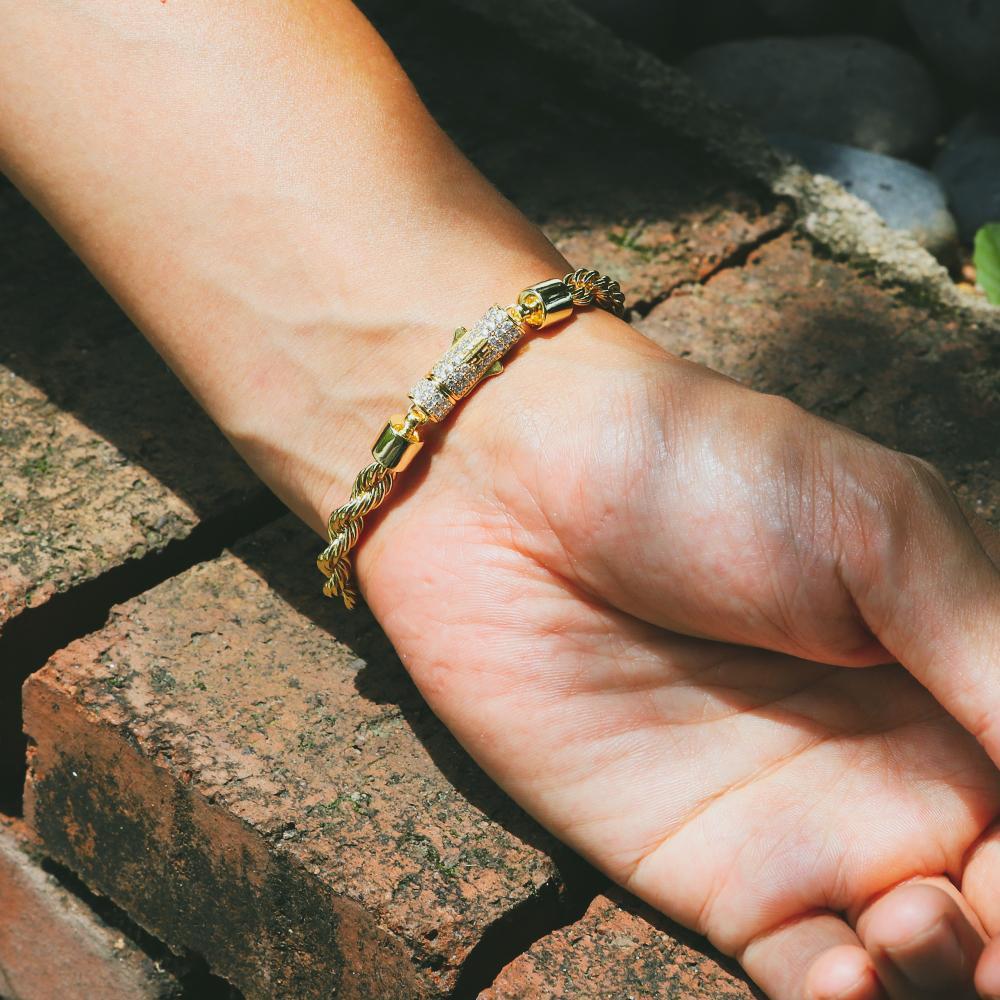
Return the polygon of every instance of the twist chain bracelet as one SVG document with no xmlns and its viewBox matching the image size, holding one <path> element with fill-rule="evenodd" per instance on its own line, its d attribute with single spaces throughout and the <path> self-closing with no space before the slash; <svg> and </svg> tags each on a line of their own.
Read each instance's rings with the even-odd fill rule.
<svg viewBox="0 0 1000 1000">
<path fill-rule="evenodd" d="M 350 582 L 350 552 L 358 540 L 365 515 L 380 505 L 390 491 L 395 475 L 406 467 L 423 444 L 418 428 L 429 422 L 441 422 L 460 399 L 469 394 L 482 380 L 503 371 L 501 359 L 522 337 L 528 328 L 539 329 L 569 317 L 575 308 L 594 305 L 620 317 L 625 313 L 625 301 L 618 282 L 594 270 L 581 268 L 561 278 L 542 281 L 523 290 L 514 305 L 504 308 L 494 305 L 471 329 L 459 328 L 454 333 L 451 347 L 409 394 L 411 405 L 405 415 L 392 416 L 371 448 L 374 461 L 358 473 L 348 502 L 332 511 L 327 524 L 329 543 L 317 559 L 317 566 L 327 579 L 322 591 L 329 597 L 341 596 L 348 611 L 354 608 L 357 596 Z"/>
</svg>

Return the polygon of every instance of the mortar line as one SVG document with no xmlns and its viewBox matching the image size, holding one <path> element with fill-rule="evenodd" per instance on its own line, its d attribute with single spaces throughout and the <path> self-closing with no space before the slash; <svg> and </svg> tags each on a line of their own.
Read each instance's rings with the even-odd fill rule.
<svg viewBox="0 0 1000 1000">
<path fill-rule="evenodd" d="M 528 953 L 535 944 L 562 928 L 572 925 L 582 918 L 591 904 L 611 884 L 606 878 L 574 855 L 568 867 L 578 869 L 562 881 L 563 892 L 556 878 L 542 886 L 538 893 L 505 913 L 487 928 L 460 966 L 458 979 L 447 1000 L 473 1000 L 494 983 L 506 966 Z"/>
<path fill-rule="evenodd" d="M 161 940 L 149 932 L 125 910 L 108 897 L 96 894 L 70 868 L 46 856 L 40 863 L 42 869 L 92 913 L 97 919 L 125 936 L 152 961 L 175 977 L 182 988 L 177 1000 L 242 1000 L 243 994 L 227 981 L 212 973 L 204 956 L 190 950 L 178 956 Z"/>
</svg>

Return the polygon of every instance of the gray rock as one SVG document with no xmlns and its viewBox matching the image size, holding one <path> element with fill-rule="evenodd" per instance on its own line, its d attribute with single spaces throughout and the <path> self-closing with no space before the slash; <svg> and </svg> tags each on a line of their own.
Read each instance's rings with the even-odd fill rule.
<svg viewBox="0 0 1000 1000">
<path fill-rule="evenodd" d="M 769 131 L 803 134 L 890 155 L 905 156 L 928 146 L 942 126 L 943 109 L 933 83 L 926 69 L 910 54 L 870 38 L 843 35 L 817 38 L 769 38 L 730 42 L 701 49 L 681 64 L 719 99 L 743 111 Z"/>
<path fill-rule="evenodd" d="M 904 15 L 935 62 L 961 81 L 978 89 L 1000 95 L 1000 0 L 899 0 Z"/>
<path fill-rule="evenodd" d="M 961 236 L 964 242 L 971 243 L 978 228 L 988 222 L 1000 221 L 1000 117 L 974 113 L 966 118 L 954 129 L 934 164 L 934 170 L 946 190 L 952 210 L 957 219 Z"/>
<path fill-rule="evenodd" d="M 770 138 L 774 145 L 796 156 L 810 171 L 836 179 L 847 191 L 868 202 L 891 228 L 908 232 L 922 245 L 940 259 L 951 260 L 955 250 L 958 234 L 955 220 L 948 209 L 945 192 L 933 174 L 912 164 L 890 157 L 834 143 L 788 134 L 771 134 Z"/>
</svg>

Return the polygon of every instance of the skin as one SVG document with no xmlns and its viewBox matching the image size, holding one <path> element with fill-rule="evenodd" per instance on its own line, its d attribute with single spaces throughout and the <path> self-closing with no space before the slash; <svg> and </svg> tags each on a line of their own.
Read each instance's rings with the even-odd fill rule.
<svg viewBox="0 0 1000 1000">
<path fill-rule="evenodd" d="M 547 827 L 636 895 L 711 938 L 777 1000 L 1000 996 L 1000 844 L 993 828 L 1000 806 L 1000 583 L 992 533 L 967 522 L 938 475 L 925 465 L 672 356 L 607 314 L 583 313 L 561 329 L 528 337 L 500 377 L 483 384 L 431 438 L 381 510 L 370 517 L 354 563 L 360 589 L 432 708 L 494 779 Z M 0 162 L 105 284 L 261 477 L 316 530 L 344 499 L 384 419 L 405 408 L 405 391 L 446 348 L 452 329 L 570 265 L 467 162 L 430 119 L 392 56 L 353 6 L 333 0 L 257 4 L 55 0 L 0 9 Z"/>
</svg>

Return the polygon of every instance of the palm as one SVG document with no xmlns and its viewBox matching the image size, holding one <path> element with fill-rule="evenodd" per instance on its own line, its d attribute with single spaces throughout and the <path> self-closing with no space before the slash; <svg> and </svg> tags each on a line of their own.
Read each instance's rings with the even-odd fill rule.
<svg viewBox="0 0 1000 1000">
<path fill-rule="evenodd" d="M 911 876 L 961 872 L 961 859 L 1000 808 L 1000 780 L 980 747 L 898 666 L 852 671 L 671 635 L 581 598 L 555 576 L 504 550 L 487 534 L 479 547 L 465 541 L 484 560 L 460 588 L 428 592 L 434 607 L 408 605 L 393 617 L 407 664 L 430 704 L 493 778 L 546 826 L 615 879 L 664 912 L 705 934 L 731 955 L 783 921 L 819 908 L 837 911 L 860 907 L 876 893 Z M 426 572 L 452 582 L 456 566 L 431 545 L 424 551 Z"/>
<path fill-rule="evenodd" d="M 980 747 L 902 667 L 853 670 L 668 632 L 645 609 L 684 593 L 683 578 L 662 571 L 671 544 L 683 549 L 689 588 L 708 594 L 720 535 L 771 574 L 760 587 L 771 595 L 794 590 L 795 566 L 769 556 L 751 517 L 703 526 L 700 550 L 696 520 L 645 538 L 660 495 L 655 479 L 670 479 L 657 433 L 611 434 L 603 417 L 581 418 L 578 404 L 547 395 L 524 407 L 548 432 L 513 436 L 529 446 L 488 447 L 453 463 L 436 478 L 434 455 L 427 481 L 389 509 L 360 556 L 368 600 L 432 708 L 494 779 L 542 823 L 620 883 L 669 915 L 709 937 L 763 980 L 748 947 L 788 921 L 820 911 L 856 913 L 878 893 L 912 876 L 961 875 L 964 856 L 1000 811 L 1000 775 Z M 638 429 L 663 426 L 655 393 L 637 394 L 633 382 L 618 403 Z M 752 614 L 754 600 L 730 602 L 736 616 Z M 721 608 L 733 592 L 731 571 L 715 602 Z M 463 433 L 489 438 L 483 426 L 469 420 Z M 537 446 L 547 434 L 568 447 Z"/>
</svg>

